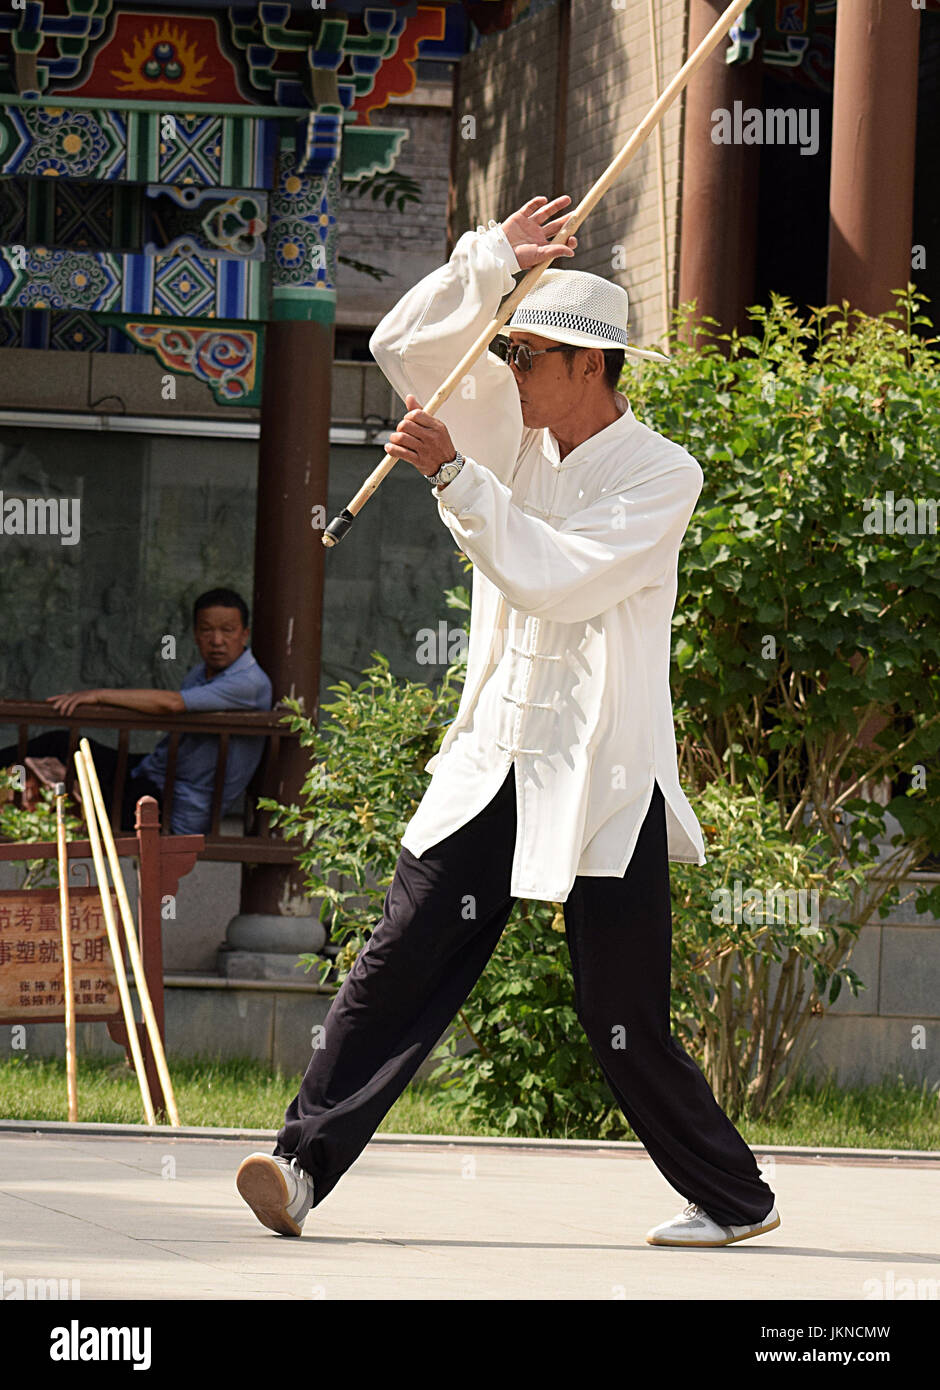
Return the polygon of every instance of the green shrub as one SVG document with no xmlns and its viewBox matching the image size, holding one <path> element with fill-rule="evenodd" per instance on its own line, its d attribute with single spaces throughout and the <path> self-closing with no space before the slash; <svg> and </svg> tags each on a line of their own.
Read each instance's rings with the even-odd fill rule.
<svg viewBox="0 0 940 1390">
<path fill-rule="evenodd" d="M 821 829 L 854 864 L 873 857 L 889 811 L 903 828 L 881 879 L 857 905 L 857 921 L 866 920 L 895 883 L 940 849 L 940 799 L 927 792 L 927 774 L 940 744 L 940 573 L 936 557 L 940 356 L 936 340 L 916 331 L 931 327 L 911 287 L 893 312 L 874 318 L 827 308 L 801 318 L 783 297 L 749 312 L 757 330 L 750 337 L 716 333 L 707 325 L 684 342 L 685 314 L 679 318 L 679 340 L 670 363 L 646 365 L 628 390 L 637 415 L 690 450 L 705 470 L 704 486 L 680 553 L 679 604 L 674 623 L 673 689 L 684 784 L 694 789 L 723 774 L 733 785 L 756 782 L 777 805 L 781 824 L 796 836 Z M 874 531 L 888 493 L 917 504 L 929 530 L 902 529 Z M 930 903 L 940 911 L 940 889 Z"/>
<path fill-rule="evenodd" d="M 57 838 L 55 794 L 50 787 L 41 787 L 39 803 L 31 810 L 26 810 L 16 805 L 12 797 L 20 788 L 19 776 L 8 769 L 0 769 L 0 839 L 26 844 L 52 842 Z M 20 888 L 58 886 L 58 859 L 38 859 L 25 862 L 24 878 Z M 82 821 L 64 810 L 66 841 L 75 839 L 82 830 Z"/>
<path fill-rule="evenodd" d="M 284 805 L 262 797 L 258 805 L 273 812 L 270 822 L 288 839 L 298 839 L 302 845 L 296 857 L 311 896 L 321 898 L 320 917 L 334 943 L 340 945 L 335 977 L 341 982 L 380 917 L 386 888 L 391 883 L 404 829 L 420 802 L 429 776 L 423 768 L 441 742 L 446 725 L 456 713 L 462 680 L 459 668 L 449 667 L 437 689 L 420 682 L 396 680 L 384 655 L 373 653 L 373 660 L 356 689 L 344 680 L 329 688 L 338 698 L 320 707 L 325 720 L 318 729 L 296 701 L 285 701 L 291 712 L 283 720 L 300 733 L 300 744 L 310 750 L 311 765 L 300 792 L 300 802 Z M 300 957 L 308 969 L 318 966 L 322 983 L 334 972 L 332 963 L 317 955 Z"/>
<path fill-rule="evenodd" d="M 837 999 L 845 982 L 856 996 L 865 985 L 845 961 L 859 935 L 859 923 L 842 919 L 865 878 L 865 868 L 834 854 L 825 833 L 796 836 L 781 828 L 775 805 L 753 788 L 729 785 L 723 778 L 708 784 L 692 801 L 706 838 L 706 865 L 672 864 L 670 872 L 673 908 L 673 1025 L 677 1038 L 701 1066 L 722 1106 L 731 1114 L 769 1115 L 779 1109 L 811 1040 L 810 1021 Z"/>
</svg>

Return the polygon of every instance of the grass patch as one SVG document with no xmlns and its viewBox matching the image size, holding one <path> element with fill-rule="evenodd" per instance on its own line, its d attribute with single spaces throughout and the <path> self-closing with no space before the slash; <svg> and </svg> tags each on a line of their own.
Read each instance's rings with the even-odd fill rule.
<svg viewBox="0 0 940 1390">
<path fill-rule="evenodd" d="M 840 1088 L 831 1080 L 804 1079 L 795 1084 L 780 1116 L 773 1120 L 740 1120 L 735 1123 L 747 1142 L 754 1147 L 773 1145 L 940 1150 L 940 1096 L 925 1084 L 917 1085 L 900 1079 L 862 1087 Z M 170 1059 L 170 1068 L 182 1125 L 279 1129 L 300 1082 L 300 1074 L 284 1074 L 254 1060 Z M 65 1063 L 61 1058 L 10 1057 L 0 1060 L 0 1112 L 6 1118 L 40 1120 L 67 1119 Z M 79 1118 L 84 1121 L 143 1123 L 142 1104 L 133 1071 L 120 1058 L 82 1058 L 78 1073 Z M 462 1135 L 502 1135 L 503 1129 L 464 1122 L 461 1114 L 439 1090 L 423 1083 L 411 1083 L 379 1126 L 379 1132 Z M 561 1137 L 590 1139 L 595 1135 L 570 1133 Z M 636 1137 L 625 1128 L 624 1139 Z M 514 1130 L 513 1137 L 528 1137 Z"/>
<path fill-rule="evenodd" d="M 277 1128 L 283 1123 L 284 1108 L 296 1091 L 301 1075 L 287 1077 L 263 1064 L 249 1059 L 169 1059 L 168 1063 L 182 1126 Z M 0 1112 L 6 1118 L 64 1121 L 68 1117 L 65 1063 L 63 1058 L 10 1058 L 0 1060 Z M 120 1054 L 115 1059 L 98 1057 L 80 1058 L 77 1071 L 78 1112 L 79 1120 L 112 1123 L 145 1123 L 142 1100 L 134 1071 Z"/>
</svg>

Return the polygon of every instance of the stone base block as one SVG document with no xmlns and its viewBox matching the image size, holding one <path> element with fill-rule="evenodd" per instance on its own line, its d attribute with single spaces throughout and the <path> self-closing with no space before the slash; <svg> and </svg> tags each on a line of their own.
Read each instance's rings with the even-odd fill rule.
<svg viewBox="0 0 940 1390">
<path fill-rule="evenodd" d="M 295 954 L 230 950 L 221 947 L 218 958 L 219 973 L 227 979 L 289 981 L 319 984 L 319 976 L 315 967 L 308 972 Z"/>
</svg>

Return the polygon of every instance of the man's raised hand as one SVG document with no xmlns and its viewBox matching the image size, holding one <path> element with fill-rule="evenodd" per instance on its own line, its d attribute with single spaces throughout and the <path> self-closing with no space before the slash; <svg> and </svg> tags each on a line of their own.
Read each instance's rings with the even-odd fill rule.
<svg viewBox="0 0 940 1390">
<path fill-rule="evenodd" d="M 571 235 L 566 244 L 550 245 L 550 240 L 562 229 L 568 212 L 547 220 L 572 201 L 568 195 L 562 195 L 550 201 L 541 195 L 531 199 L 502 223 L 502 228 L 513 249 L 520 267 L 526 270 L 556 256 L 570 257 L 574 255 L 578 237 Z"/>
</svg>

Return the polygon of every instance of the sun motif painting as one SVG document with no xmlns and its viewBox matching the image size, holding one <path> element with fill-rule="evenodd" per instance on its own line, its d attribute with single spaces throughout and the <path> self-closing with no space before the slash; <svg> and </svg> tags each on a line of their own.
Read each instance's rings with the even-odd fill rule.
<svg viewBox="0 0 940 1390">
<path fill-rule="evenodd" d="M 149 94 L 158 89 L 170 91 L 181 97 L 202 95 L 213 82 L 212 75 L 202 75 L 208 59 L 205 54 L 200 55 L 196 43 L 188 37 L 185 28 L 174 23 L 167 22 L 149 26 L 141 34 L 134 35 L 130 49 L 123 51 L 124 67 L 111 69 L 111 75 L 115 78 L 121 93 Z"/>
</svg>

